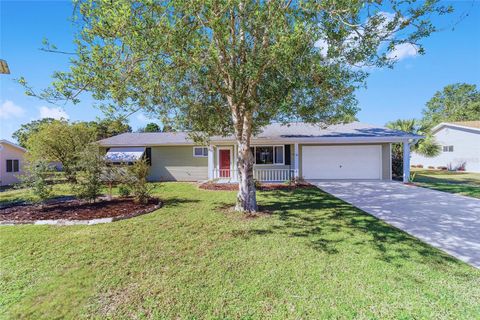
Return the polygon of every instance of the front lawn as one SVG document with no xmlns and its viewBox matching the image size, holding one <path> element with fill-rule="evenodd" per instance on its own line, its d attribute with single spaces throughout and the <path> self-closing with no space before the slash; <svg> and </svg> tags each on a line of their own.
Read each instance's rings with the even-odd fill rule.
<svg viewBox="0 0 480 320">
<path fill-rule="evenodd" d="M 165 201 L 165 206 L 156 212 L 135 218 L 105 225 L 64 227 L 44 226 L 0 226 L 0 318 L 51 319 L 55 318 L 168 319 L 209 319 L 213 318 L 244 319 L 274 318 L 279 319 L 370 318 L 473 319 L 480 315 L 480 271 L 449 256 L 317 189 L 299 189 L 295 191 L 268 191 L 258 193 L 259 203 L 272 214 L 250 219 L 227 210 L 235 201 L 235 192 L 199 190 L 195 185 L 186 183 L 167 183 L 156 186 L 155 192 Z"/>
<path fill-rule="evenodd" d="M 412 169 L 412 172 L 415 172 L 415 176 L 414 183 L 420 186 L 442 191 L 453 193 L 456 193 L 476 198 L 480 198 L 480 173 L 451 172 L 447 171 L 435 170 Z"/>
</svg>

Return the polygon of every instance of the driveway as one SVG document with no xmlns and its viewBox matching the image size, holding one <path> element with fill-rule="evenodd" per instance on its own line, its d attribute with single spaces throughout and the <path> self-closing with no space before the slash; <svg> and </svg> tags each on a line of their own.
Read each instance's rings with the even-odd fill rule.
<svg viewBox="0 0 480 320">
<path fill-rule="evenodd" d="M 310 182 L 325 191 L 396 227 L 401 229 L 433 246 L 438 248 L 480 269 L 480 199 L 472 198 L 403 184 L 396 182 L 374 181 L 325 181 L 311 180 Z"/>
</svg>

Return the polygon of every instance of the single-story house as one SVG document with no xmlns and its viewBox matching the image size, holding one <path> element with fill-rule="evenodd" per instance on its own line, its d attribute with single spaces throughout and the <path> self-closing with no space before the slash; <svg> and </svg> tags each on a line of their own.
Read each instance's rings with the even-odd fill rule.
<svg viewBox="0 0 480 320">
<path fill-rule="evenodd" d="M 441 123 L 432 129 L 432 133 L 436 140 L 441 145 L 441 153 L 435 157 L 425 157 L 416 153 L 412 153 L 411 164 L 416 165 L 422 165 L 425 167 L 445 167 L 451 170 L 464 170 L 470 172 L 480 172 L 480 121 L 465 121 L 461 122 L 449 122 Z"/>
<path fill-rule="evenodd" d="M 257 180 L 267 182 L 284 181 L 297 177 L 308 179 L 365 179 L 390 180 L 392 176 L 391 161 L 391 143 L 405 143 L 404 151 L 408 162 L 410 152 L 409 143 L 421 137 L 403 132 L 357 122 L 326 127 L 297 122 L 286 125 L 275 123 L 267 126 L 251 139 L 251 149 L 255 159 L 254 175 Z M 153 181 L 192 181 L 213 180 L 221 182 L 232 182 L 237 180 L 236 160 L 237 156 L 237 146 L 233 137 L 212 137 L 208 146 L 197 145 L 189 137 L 187 132 L 125 133 L 99 141 L 100 146 L 105 149 L 107 162 L 119 163 L 132 162 L 145 156 L 151 167 L 149 179 Z M 405 182 L 409 177 L 409 167 L 407 163 L 404 172 Z"/>
<path fill-rule="evenodd" d="M 23 173 L 24 162 L 24 158 L 26 151 L 26 149 L 20 146 L 6 140 L 0 140 L 0 186 L 4 186 L 14 184 L 20 182 L 18 176 Z"/>
</svg>

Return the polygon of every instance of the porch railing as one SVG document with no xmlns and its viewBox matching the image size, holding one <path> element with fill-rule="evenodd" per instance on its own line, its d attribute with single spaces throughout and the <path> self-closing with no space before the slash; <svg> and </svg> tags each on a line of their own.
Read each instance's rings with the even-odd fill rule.
<svg viewBox="0 0 480 320">
<path fill-rule="evenodd" d="M 281 182 L 291 180 L 296 176 L 296 169 L 272 169 L 254 168 L 254 179 L 261 182 Z M 213 178 L 218 180 L 229 181 L 238 181 L 238 174 L 237 170 L 223 169 L 214 169 Z"/>
</svg>

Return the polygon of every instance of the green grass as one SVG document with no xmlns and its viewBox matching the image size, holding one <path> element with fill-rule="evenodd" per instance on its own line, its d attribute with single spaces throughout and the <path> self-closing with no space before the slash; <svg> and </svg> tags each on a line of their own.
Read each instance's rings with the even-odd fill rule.
<svg viewBox="0 0 480 320">
<path fill-rule="evenodd" d="M 26 201 L 28 202 L 36 200 L 34 196 L 28 189 L 23 188 L 18 189 L 12 188 L 10 189 L 6 189 L 0 192 L 0 204 L 4 204 L 13 202 Z M 71 195 L 70 189 L 67 184 L 57 184 L 53 185 L 52 192 L 52 197 L 67 195 Z"/>
<path fill-rule="evenodd" d="M 157 212 L 105 225 L 64 227 L 48 226 L 12 226 L 0 228 L 0 318 L 13 319 L 79 319 L 83 318 L 112 319 L 213 319 L 322 319 L 326 318 L 467 319 L 477 318 L 480 313 L 480 271 L 457 260 L 317 189 L 262 192 L 258 194 L 259 203 L 273 214 L 254 219 L 245 219 L 242 215 L 224 210 L 235 202 L 235 192 L 206 191 L 185 183 L 164 183 L 155 189 L 166 205 Z"/>
<path fill-rule="evenodd" d="M 453 193 L 456 193 L 476 198 L 480 198 L 480 173 L 472 173 L 454 172 L 435 170 L 412 169 L 412 172 L 415 172 L 415 176 L 414 183 L 420 186 L 442 191 Z"/>
</svg>

